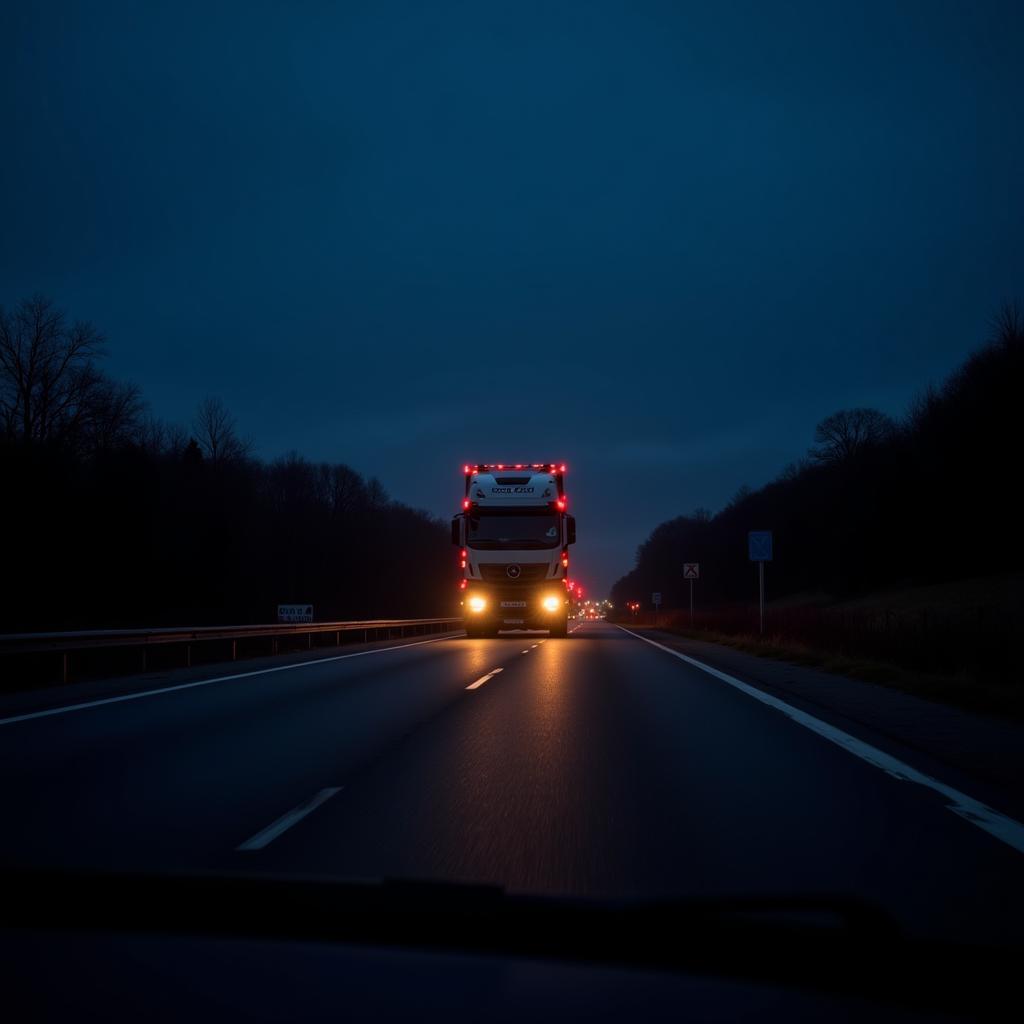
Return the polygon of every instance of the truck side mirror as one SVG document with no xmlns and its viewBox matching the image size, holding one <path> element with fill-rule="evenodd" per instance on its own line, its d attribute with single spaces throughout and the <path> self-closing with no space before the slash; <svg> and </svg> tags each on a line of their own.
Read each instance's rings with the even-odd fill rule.
<svg viewBox="0 0 1024 1024">
<path fill-rule="evenodd" d="M 455 516 L 451 522 L 451 541 L 453 545 L 462 547 L 462 516 Z"/>
<path fill-rule="evenodd" d="M 576 541 L 576 528 L 575 517 L 567 514 L 566 520 L 567 544 L 574 544 Z"/>
</svg>

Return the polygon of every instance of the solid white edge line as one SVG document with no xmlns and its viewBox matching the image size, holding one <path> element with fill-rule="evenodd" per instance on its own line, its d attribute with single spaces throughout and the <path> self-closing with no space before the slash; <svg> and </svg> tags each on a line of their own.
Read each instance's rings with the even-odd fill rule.
<svg viewBox="0 0 1024 1024">
<path fill-rule="evenodd" d="M 478 688 L 499 673 L 503 671 L 503 668 L 499 667 L 481 677 L 471 684 L 464 688 L 468 690 L 473 690 Z"/>
<path fill-rule="evenodd" d="M 307 802 L 293 809 L 237 847 L 237 851 L 252 851 L 262 849 L 275 839 L 324 803 L 331 797 L 340 791 L 341 787 L 323 788 Z"/>
<path fill-rule="evenodd" d="M 1024 825 L 878 749 L 753 686 L 698 660 L 623 627 L 617 626 L 628 634 L 674 656 L 728 684 L 768 706 L 780 711 L 792 720 L 885 772 L 895 779 L 921 785 L 939 794 L 949 801 L 949 810 L 1024 854 Z"/>
<path fill-rule="evenodd" d="M 168 693 L 264 674 L 274 673 L 363 656 L 383 653 L 438 642 L 448 637 L 438 637 L 428 640 L 365 651 L 356 652 L 246 672 L 127 694 L 43 710 L 0 719 L 0 726 L 41 718 Z"/>
</svg>

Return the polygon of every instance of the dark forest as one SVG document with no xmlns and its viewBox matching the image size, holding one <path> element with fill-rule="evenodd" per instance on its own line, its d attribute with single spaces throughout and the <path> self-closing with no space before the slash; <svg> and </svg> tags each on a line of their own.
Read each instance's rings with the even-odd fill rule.
<svg viewBox="0 0 1024 1024">
<path fill-rule="evenodd" d="M 457 606 L 454 565 L 446 524 L 390 498 L 379 483 L 342 464 L 312 463 L 295 454 L 269 462 L 256 459 L 229 412 L 216 398 L 203 402 L 189 426 L 166 424 L 151 417 L 137 387 L 109 379 L 101 368 L 103 338 L 90 324 L 72 321 L 49 300 L 36 297 L 0 314 L 0 450 L 6 542 L 0 615 L 3 631 L 143 625 L 206 624 L 274 621 L 277 603 L 312 603 L 317 620 L 435 615 Z"/>
</svg>

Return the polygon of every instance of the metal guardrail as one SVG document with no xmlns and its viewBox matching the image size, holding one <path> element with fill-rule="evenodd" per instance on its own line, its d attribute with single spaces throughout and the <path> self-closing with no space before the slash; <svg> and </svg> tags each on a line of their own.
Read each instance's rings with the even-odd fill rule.
<svg viewBox="0 0 1024 1024">
<path fill-rule="evenodd" d="M 362 633 L 362 642 L 408 636 L 448 632 L 462 628 L 462 617 L 445 618 L 266 624 L 256 625 L 130 629 L 34 633 L 0 634 L 0 657 L 59 654 L 61 682 L 69 682 L 71 675 L 71 656 L 76 653 L 109 649 L 141 648 L 141 671 L 148 670 L 147 650 L 159 645 L 184 645 L 184 666 L 191 666 L 192 645 L 217 641 L 230 641 L 230 660 L 237 660 L 239 640 L 265 639 L 270 641 L 270 654 L 278 654 L 282 638 L 305 639 L 307 649 L 313 648 L 313 636 L 334 633 L 334 646 L 341 646 L 342 635 Z"/>
</svg>

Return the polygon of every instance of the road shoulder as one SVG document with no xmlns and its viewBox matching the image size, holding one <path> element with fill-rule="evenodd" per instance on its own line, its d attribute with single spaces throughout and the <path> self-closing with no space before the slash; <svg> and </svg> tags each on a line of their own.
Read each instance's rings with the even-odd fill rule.
<svg viewBox="0 0 1024 1024">
<path fill-rule="evenodd" d="M 431 636 L 344 644 L 338 647 L 326 646 L 296 652 L 239 659 L 210 661 L 190 667 L 121 675 L 32 688 L 18 689 L 0 693 L 0 718 L 122 696 L 185 686 L 197 683 L 287 670 L 300 666 L 387 650 L 421 645 L 461 637 L 463 631 L 452 631 Z"/>
<path fill-rule="evenodd" d="M 660 630 L 640 628 L 633 631 L 737 678 L 889 752 L 909 760 L 917 766 L 1018 817 L 1024 815 L 1024 727 L 1011 721 L 957 709 L 892 689 L 784 661 L 760 658 L 722 645 L 686 638 Z"/>
</svg>

